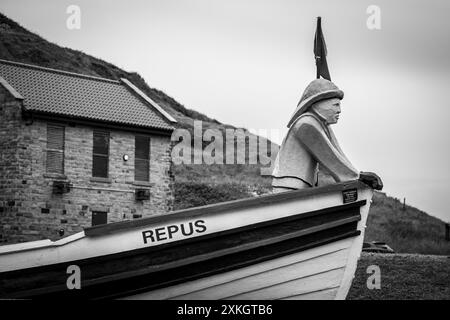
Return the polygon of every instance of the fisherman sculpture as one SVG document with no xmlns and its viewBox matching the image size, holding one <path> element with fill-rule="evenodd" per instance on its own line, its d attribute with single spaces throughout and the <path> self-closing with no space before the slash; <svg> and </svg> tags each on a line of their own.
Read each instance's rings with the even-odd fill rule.
<svg viewBox="0 0 450 320">
<path fill-rule="evenodd" d="M 317 70 L 317 79 L 311 82 L 306 88 L 295 111 L 288 124 L 288 132 L 282 143 L 274 165 L 272 186 L 274 192 L 279 192 L 319 186 L 319 171 L 326 172 L 337 182 L 343 182 L 358 179 L 375 189 L 382 190 L 382 181 L 376 174 L 369 172 L 358 172 L 342 151 L 330 126 L 337 123 L 341 111 L 340 102 L 345 94 L 332 82 L 326 59 L 327 51 L 321 25 L 321 18 L 317 17 L 317 27 L 314 40 L 314 54 Z"/>
<path fill-rule="evenodd" d="M 365 172 L 359 173 L 342 151 L 330 125 L 337 123 L 341 110 L 340 102 L 345 94 L 335 84 L 328 80 L 320 78 L 313 81 L 307 86 L 297 107 L 288 124 L 289 130 L 282 143 L 274 165 L 272 186 L 274 192 L 279 192 L 319 186 L 319 171 L 324 170 L 337 182 L 341 182 L 359 179 L 375 189 L 382 189 L 381 179 L 375 173 Z"/>
</svg>

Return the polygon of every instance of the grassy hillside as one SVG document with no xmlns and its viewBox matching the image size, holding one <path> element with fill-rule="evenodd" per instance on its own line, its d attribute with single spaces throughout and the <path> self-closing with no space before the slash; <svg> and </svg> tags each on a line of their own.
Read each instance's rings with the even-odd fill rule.
<svg viewBox="0 0 450 320">
<path fill-rule="evenodd" d="M 79 51 L 58 46 L 27 30 L 14 21 L 0 13 L 0 59 L 8 60 L 89 75 L 113 79 L 127 78 L 168 112 L 178 121 L 177 127 L 189 130 L 194 138 L 193 126 L 194 120 L 201 120 L 203 132 L 208 129 L 220 129 L 223 133 L 225 129 L 236 129 L 231 125 L 223 124 L 218 121 L 192 109 L 187 108 L 160 90 L 150 87 L 138 73 L 125 71 L 112 64 Z M 241 167 L 240 165 L 214 166 L 192 166 L 178 165 L 174 169 L 177 179 L 182 181 L 191 180 L 192 176 L 206 178 L 210 181 L 230 181 L 222 177 L 235 177 L 239 175 L 245 180 L 259 180 L 259 165 Z M 267 143 L 265 139 L 260 141 Z"/>
<path fill-rule="evenodd" d="M 121 69 L 112 64 L 79 51 L 68 48 L 64 48 L 50 42 L 20 26 L 19 24 L 0 13 L 0 59 L 9 60 L 78 73 L 118 80 L 123 77 L 127 78 L 176 118 L 182 126 L 188 126 L 194 119 L 205 121 L 216 125 L 221 123 L 194 110 L 185 107 L 163 92 L 157 89 L 149 87 L 143 78 L 138 74 L 134 72 L 128 72 Z"/>
<path fill-rule="evenodd" d="M 366 241 L 385 241 L 397 252 L 410 253 L 450 255 L 450 241 L 444 240 L 445 231 L 444 222 L 418 209 L 407 205 L 403 211 L 403 204 L 397 199 L 388 197 L 383 193 L 375 193 L 375 194 L 368 219 L 366 233 L 365 237 Z"/>
<path fill-rule="evenodd" d="M 347 297 L 348 300 L 446 300 L 450 299 L 450 257 L 425 255 L 397 254 L 367 254 L 363 253 L 358 263 L 358 267 L 351 288 Z M 380 269 L 380 289 L 368 289 L 367 284 L 368 277 L 373 273 L 367 274 L 367 268 L 372 265 L 377 265 Z"/>
<path fill-rule="evenodd" d="M 161 91 L 150 87 L 139 74 L 123 70 L 109 63 L 76 50 L 61 47 L 47 41 L 41 37 L 30 32 L 15 22 L 0 13 L 0 59 L 10 60 L 79 73 L 113 79 L 127 78 L 176 118 L 179 127 L 188 129 L 193 136 L 193 121 L 202 120 L 203 130 L 213 128 L 223 131 L 228 128 L 235 129 L 232 125 L 224 124 L 192 109 L 187 108 Z M 175 205 L 177 209 L 254 196 L 270 191 L 270 178 L 260 176 L 260 165 L 237 164 L 221 165 L 176 165 L 173 169 L 176 178 L 175 189 Z M 399 252 L 410 252 L 434 254 L 450 254 L 450 243 L 443 241 L 444 223 L 411 206 L 402 212 L 400 202 L 381 193 L 376 193 L 369 218 L 366 240 L 385 241 Z M 263 138 L 262 143 L 268 143 Z"/>
</svg>

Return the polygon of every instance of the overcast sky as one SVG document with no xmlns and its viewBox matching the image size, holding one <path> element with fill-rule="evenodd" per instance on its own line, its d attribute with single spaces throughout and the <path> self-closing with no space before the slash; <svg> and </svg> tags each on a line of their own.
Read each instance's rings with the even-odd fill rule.
<svg viewBox="0 0 450 320">
<path fill-rule="evenodd" d="M 79 50 L 113 63 L 124 69 L 140 73 L 150 86 L 163 90 L 186 106 L 204 113 L 222 122 L 254 129 L 279 129 L 279 144 L 286 130 L 286 124 L 307 84 L 315 78 L 315 65 L 312 51 L 316 16 L 322 16 L 322 25 L 328 49 L 328 62 L 332 79 L 345 93 L 340 121 L 333 128 L 345 152 L 359 170 L 376 172 L 383 178 L 387 194 L 398 198 L 446 221 L 450 221 L 450 211 L 446 202 L 450 188 L 449 150 L 450 146 L 450 105 L 448 98 L 450 83 L 450 2 L 445 0 L 349 1 L 239 0 L 166 0 L 150 1 L 0 0 L 0 11 L 32 31 L 57 44 Z M 81 29 L 71 30 L 66 27 L 68 5 L 78 5 L 81 10 Z M 366 23 L 370 15 L 366 11 L 369 5 L 377 5 L 381 11 L 381 30 L 369 30 Z"/>
</svg>

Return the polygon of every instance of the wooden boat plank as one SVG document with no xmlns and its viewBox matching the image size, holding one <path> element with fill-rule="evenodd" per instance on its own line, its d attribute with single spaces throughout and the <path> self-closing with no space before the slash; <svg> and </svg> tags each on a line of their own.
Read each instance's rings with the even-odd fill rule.
<svg viewBox="0 0 450 320">
<path fill-rule="evenodd" d="M 278 300 L 331 300 L 335 299 L 336 296 L 339 288 L 339 286 L 335 286 L 337 287 L 328 288 L 320 290 L 313 292 L 291 296 L 281 298 Z"/>
<path fill-rule="evenodd" d="M 312 292 L 318 292 L 330 288 L 334 288 L 339 286 L 344 272 L 344 268 L 338 268 L 336 269 L 331 269 L 305 277 L 295 279 L 272 286 L 230 297 L 223 298 L 226 300 L 248 300 L 252 299 L 263 300 L 274 300 L 282 298 L 286 296 L 291 296 L 306 295 Z"/>
<path fill-rule="evenodd" d="M 325 255 L 305 261 L 300 261 L 293 264 L 267 270 L 267 271 L 234 280 L 217 286 L 206 288 L 202 290 L 190 292 L 190 293 L 173 297 L 173 299 L 226 299 L 252 291 L 254 292 L 265 288 L 277 286 L 281 283 L 288 282 L 297 279 L 309 277 L 313 274 L 322 273 L 332 269 L 340 269 L 344 267 L 347 261 L 347 250 L 342 250 L 326 255 Z"/>
<path fill-rule="evenodd" d="M 211 287 L 216 286 L 239 279 L 247 277 L 254 274 L 265 272 L 274 268 L 278 268 L 283 266 L 316 258 L 321 256 L 330 254 L 338 251 L 345 250 L 349 248 L 353 240 L 351 239 L 345 239 L 323 246 L 310 249 L 293 254 L 281 257 L 277 259 L 264 262 L 235 270 L 230 272 L 222 273 L 202 279 L 191 281 L 166 288 L 144 293 L 129 297 L 131 299 L 157 299 L 157 300 L 173 298 L 177 295 L 181 295 Z"/>
<path fill-rule="evenodd" d="M 330 238 L 324 242 L 320 241 L 303 246 L 299 244 L 295 245 L 295 249 L 285 251 L 279 250 L 275 250 L 278 254 L 263 257 L 241 263 L 235 263 L 233 257 L 229 257 L 224 261 L 210 262 L 215 264 L 223 263 L 222 267 L 203 272 L 200 270 L 204 265 L 193 266 L 189 266 L 201 272 L 196 275 L 189 275 L 178 281 L 173 279 L 173 275 L 171 280 L 156 286 L 148 285 L 150 286 L 142 286 L 140 289 L 136 290 L 123 291 L 120 295 L 110 296 L 113 297 L 122 297 L 134 295 L 145 292 L 156 290 L 160 288 L 166 288 L 175 285 L 198 279 L 200 279 L 214 275 L 227 272 L 245 267 L 280 257 L 284 255 L 293 253 L 293 252 L 305 250 L 350 237 L 358 236 L 360 231 L 354 231 L 334 238 L 335 239 Z"/>
</svg>

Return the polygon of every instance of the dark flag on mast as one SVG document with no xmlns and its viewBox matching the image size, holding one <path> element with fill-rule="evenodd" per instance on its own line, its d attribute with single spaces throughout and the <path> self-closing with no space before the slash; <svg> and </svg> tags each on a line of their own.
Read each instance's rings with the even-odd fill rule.
<svg viewBox="0 0 450 320">
<path fill-rule="evenodd" d="M 331 81 L 330 73 L 329 72 L 326 59 L 327 51 L 324 37 L 322 32 L 321 23 L 321 17 L 317 17 L 317 26 L 314 41 L 314 52 L 317 70 L 317 79 L 319 79 L 321 75 L 323 78 Z"/>
</svg>

